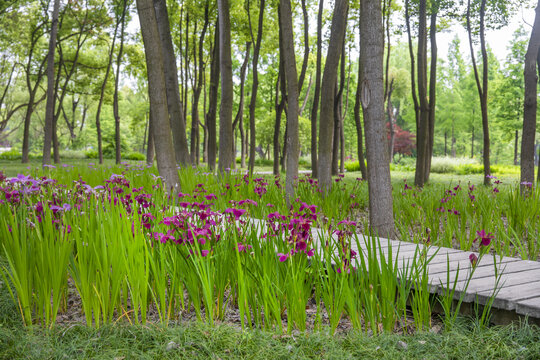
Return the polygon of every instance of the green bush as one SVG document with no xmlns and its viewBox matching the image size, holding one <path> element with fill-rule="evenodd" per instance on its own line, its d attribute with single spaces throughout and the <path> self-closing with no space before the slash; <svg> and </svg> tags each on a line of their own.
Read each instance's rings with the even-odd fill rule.
<svg viewBox="0 0 540 360">
<path fill-rule="evenodd" d="M 89 159 L 98 159 L 98 151 L 96 150 L 88 150 L 84 152 L 86 158 Z"/>
<path fill-rule="evenodd" d="M 60 158 L 67 159 L 82 159 L 86 158 L 86 154 L 84 151 L 80 150 L 66 150 L 64 151 L 60 151 Z"/>
<path fill-rule="evenodd" d="M 455 172 L 459 175 L 480 174 L 482 174 L 484 170 L 483 165 L 479 164 L 464 164 L 456 167 Z"/>
<path fill-rule="evenodd" d="M 360 171 L 360 168 L 359 161 L 346 161 L 344 165 L 344 167 L 347 172 L 351 172 Z"/>
<path fill-rule="evenodd" d="M 17 150 L 16 149 L 12 149 L 8 151 L 6 151 L 0 154 L 0 159 L 3 160 L 19 160 L 22 158 L 22 154 Z"/>
<path fill-rule="evenodd" d="M 131 152 L 123 156 L 123 159 L 127 160 L 131 160 L 142 161 L 146 159 L 146 157 L 144 154 L 137 152 Z"/>
</svg>

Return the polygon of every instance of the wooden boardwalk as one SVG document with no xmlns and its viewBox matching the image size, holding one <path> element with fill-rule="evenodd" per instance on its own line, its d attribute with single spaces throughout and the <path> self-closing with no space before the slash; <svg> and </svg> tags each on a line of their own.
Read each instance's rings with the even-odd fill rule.
<svg viewBox="0 0 540 360">
<path fill-rule="evenodd" d="M 540 262 L 516 259 L 518 258 L 496 256 L 495 261 L 493 255 L 489 254 L 484 255 L 478 263 L 467 286 L 466 286 L 472 270 L 472 266 L 469 256 L 473 253 L 478 256 L 476 252 L 468 252 L 442 247 L 429 247 L 428 252 L 428 258 L 435 253 L 428 265 L 428 275 L 432 293 L 442 294 L 443 288 L 448 282 L 452 286 L 457 279 L 456 290 L 454 296 L 456 300 L 463 296 L 463 303 L 469 303 L 476 302 L 482 305 L 486 303 L 496 290 L 496 270 L 500 276 L 495 299 L 492 305 L 494 309 L 512 311 L 519 315 L 540 319 Z M 389 244 L 392 248 L 393 255 L 398 257 L 398 266 L 412 261 L 417 250 L 421 250 L 422 246 L 413 243 L 384 239 L 380 238 L 381 246 L 383 253 Z M 358 234 L 360 247 L 366 252 L 365 238 L 362 234 Z M 354 249 L 359 253 L 361 249 Z"/>
<path fill-rule="evenodd" d="M 519 316 L 525 316 L 536 319 L 540 319 L 540 262 L 516 259 L 518 258 L 496 256 L 495 261 L 493 255 L 489 254 L 484 255 L 478 262 L 467 287 L 466 285 L 472 270 L 472 266 L 469 256 L 474 253 L 477 257 L 479 254 L 475 252 L 457 250 L 451 248 L 430 246 L 427 251 L 427 259 L 434 255 L 428 265 L 428 276 L 431 287 L 430 291 L 435 294 L 442 294 L 444 287 L 448 282 L 452 288 L 457 276 L 454 299 L 459 300 L 463 295 L 463 303 L 477 303 L 484 306 L 496 290 L 496 285 L 498 290 L 492 306 L 493 310 L 498 310 Z M 423 246 L 408 242 L 380 238 L 381 251 L 386 254 L 390 245 L 394 262 L 397 254 L 398 266 L 402 267 L 412 262 L 416 253 L 422 250 Z M 358 243 L 361 249 L 357 246 L 356 241 L 352 241 L 352 247 L 358 254 L 365 253 L 367 249 L 366 242 L 367 237 L 358 233 Z M 259 225 L 259 231 L 264 231 L 265 222 L 257 219 L 250 219 L 252 223 Z M 312 234 L 316 244 L 319 243 L 320 229 L 312 228 Z M 500 277 L 497 285 L 496 269 Z M 447 282 L 448 274 L 450 278 Z"/>
</svg>

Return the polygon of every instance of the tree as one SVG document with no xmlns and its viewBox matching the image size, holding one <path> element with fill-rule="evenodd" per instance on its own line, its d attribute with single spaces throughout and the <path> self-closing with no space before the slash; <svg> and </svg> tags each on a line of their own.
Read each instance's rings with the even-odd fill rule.
<svg viewBox="0 0 540 360">
<path fill-rule="evenodd" d="M 170 127 L 172 130 L 174 153 L 177 162 L 181 165 L 185 166 L 191 164 L 186 135 L 185 115 L 180 98 L 176 62 L 170 31 L 170 28 L 166 4 L 166 0 L 153 0 L 153 4 L 160 38 L 156 39 L 161 42 L 159 47 L 162 52 L 166 90 L 166 96 Z M 155 145 L 157 145 L 157 133 L 153 132 Z"/>
<path fill-rule="evenodd" d="M 265 0 L 261 0 L 259 6 L 259 14 L 257 32 L 257 38 L 255 42 L 254 40 L 249 7 L 250 2 L 248 1 L 248 7 L 247 11 L 248 15 L 250 30 L 251 41 L 255 43 L 252 64 L 252 87 L 249 108 L 249 122 L 250 132 L 249 155 L 248 169 L 251 174 L 253 173 L 255 160 L 256 135 L 255 116 L 255 112 L 257 100 L 258 86 L 258 64 L 262 38 L 263 32 L 264 11 L 265 5 Z"/>
<path fill-rule="evenodd" d="M 334 106 L 335 88 L 337 80 L 337 72 L 344 41 L 346 26 L 346 16 L 348 9 L 348 0 L 336 0 L 332 19 L 331 32 L 326 61 L 322 79 L 321 92 L 321 104 L 319 126 L 319 134 L 326 134 L 319 137 L 318 170 L 319 186 L 323 192 L 327 193 L 331 188 L 332 181 L 331 176 L 332 153 L 334 132 Z"/>
<path fill-rule="evenodd" d="M 117 56 L 116 66 L 115 85 L 114 95 L 113 102 L 113 110 L 115 122 L 115 156 L 116 164 L 120 164 L 121 160 L 121 147 L 120 124 L 119 105 L 118 92 L 120 75 L 120 71 L 121 59 L 123 54 L 124 42 L 125 27 L 126 19 L 126 14 L 128 11 L 128 4 L 127 0 L 123 0 L 122 5 L 122 10 L 120 18 L 121 25 L 120 38 L 120 47 Z"/>
<path fill-rule="evenodd" d="M 537 82 L 538 82 L 536 66 L 540 58 L 540 0 L 535 10 L 535 18 L 525 58 L 524 67 L 524 81 L 525 85 L 524 96 L 523 119 L 523 130 L 521 150 L 521 183 L 534 183 L 534 162 L 535 140 L 536 126 L 537 104 Z"/>
<path fill-rule="evenodd" d="M 299 147 L 299 136 L 298 113 L 299 109 L 298 102 L 298 82 L 294 46 L 294 40 L 292 20 L 292 12 L 290 0 L 280 0 L 279 9 L 281 15 L 282 39 L 282 47 L 279 51 L 283 52 L 285 76 L 287 85 L 287 99 L 288 107 L 287 116 L 286 139 L 288 153 L 286 167 L 286 189 L 287 203 L 290 204 L 295 191 L 294 186 L 295 179 L 298 177 L 298 164 L 300 152 Z"/>
<path fill-rule="evenodd" d="M 51 145 L 53 134 L 53 123 L 55 99 L 54 96 L 54 79 L 55 75 L 54 62 L 56 43 L 58 28 L 58 21 L 60 4 L 60 0 L 54 0 L 54 4 L 52 16 L 51 30 L 49 42 L 49 51 L 47 57 L 47 94 L 46 107 L 45 126 L 44 133 L 45 131 L 43 150 L 43 156 L 42 161 L 43 165 L 50 164 L 51 162 Z"/>
<path fill-rule="evenodd" d="M 322 21 L 324 0 L 319 0 L 319 6 L 317 20 L 317 44 L 316 67 L 316 75 L 314 95 L 311 116 L 311 150 L 312 172 L 312 177 L 317 179 L 318 175 L 317 141 L 317 122 L 320 98 L 321 78 L 322 70 L 321 72 L 322 64 Z"/>
<path fill-rule="evenodd" d="M 222 172 L 230 168 L 234 160 L 233 151 L 232 113 L 233 97 L 232 67 L 231 52 L 231 30 L 229 8 L 229 0 L 218 0 L 220 47 L 221 93 L 220 116 L 220 121 L 219 142 L 220 140 L 218 169 Z"/>
<path fill-rule="evenodd" d="M 369 208 L 370 228 L 379 236 L 392 236 L 394 232 L 394 226 L 390 171 L 389 167 L 385 126 L 383 83 L 383 38 L 381 5 L 379 0 L 361 0 L 360 24 L 361 44 L 360 52 L 361 64 L 361 97 L 365 124 L 369 201 Z"/>
<path fill-rule="evenodd" d="M 178 172 L 176 168 L 176 163 L 171 133 L 167 103 L 167 97 L 162 46 L 155 11 L 151 0 L 137 0 L 137 6 L 141 30 L 145 51 L 148 76 L 148 91 L 150 102 L 150 132 L 153 137 L 157 161 L 158 171 L 163 178 L 167 192 L 175 194 L 180 190 L 180 182 Z"/>
</svg>

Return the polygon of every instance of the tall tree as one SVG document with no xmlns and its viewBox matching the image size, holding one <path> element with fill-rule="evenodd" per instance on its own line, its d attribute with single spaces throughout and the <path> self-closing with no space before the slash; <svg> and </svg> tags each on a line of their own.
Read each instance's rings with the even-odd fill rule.
<svg viewBox="0 0 540 360">
<path fill-rule="evenodd" d="M 58 0 L 54 0 L 54 4 L 52 16 L 51 30 L 49 42 L 49 51 L 47 57 L 47 97 L 46 106 L 45 127 L 44 132 L 45 134 L 43 148 L 43 156 L 42 161 L 43 165 L 50 164 L 51 162 L 51 145 L 53 133 L 53 124 L 55 100 L 54 96 L 55 74 L 54 64 L 55 52 L 58 29 L 58 24 L 60 1 Z"/>
<path fill-rule="evenodd" d="M 388 158 L 384 111 L 383 76 L 383 42 L 382 17 L 380 0 L 361 0 L 360 24 L 361 44 L 360 52 L 361 64 L 361 96 L 366 132 L 366 146 L 368 170 L 369 209 L 370 229 L 380 236 L 392 236 L 394 232 L 394 224 L 390 172 Z"/>
<path fill-rule="evenodd" d="M 220 77 L 220 47 L 219 18 L 216 22 L 214 34 L 214 39 L 212 53 L 210 73 L 209 98 L 209 104 L 208 111 L 206 115 L 206 123 L 208 134 L 208 165 L 210 170 L 214 170 L 216 165 L 217 144 L 216 123 L 218 93 L 218 89 Z"/>
<path fill-rule="evenodd" d="M 259 6 L 259 12 L 257 38 L 255 42 L 253 59 L 252 62 L 252 87 L 249 108 L 250 144 L 249 142 L 249 159 L 248 168 L 250 173 L 252 174 L 254 169 L 255 159 L 256 136 L 255 115 L 258 87 L 258 64 L 263 32 L 264 11 L 265 5 L 265 0 L 261 0 Z M 249 21 L 251 38 L 253 43 L 254 40 L 249 9 L 249 0 L 248 1 L 248 17 Z"/>
<path fill-rule="evenodd" d="M 158 24 L 152 0 L 137 0 L 137 6 L 140 25 L 144 45 L 148 76 L 148 91 L 150 102 L 150 132 L 154 139 L 154 143 L 157 160 L 158 170 L 164 181 L 167 192 L 177 193 L 180 189 L 180 182 L 176 164 L 167 104 L 167 97 L 162 45 L 158 28 Z"/>
<path fill-rule="evenodd" d="M 220 33 L 220 55 L 221 89 L 220 119 L 219 142 L 220 142 L 218 168 L 222 172 L 230 168 L 234 159 L 232 149 L 233 143 L 232 120 L 233 89 L 232 74 L 231 43 L 231 28 L 229 8 L 229 0 L 218 0 L 219 23 Z"/>
<path fill-rule="evenodd" d="M 287 85 L 287 105 L 288 103 L 286 138 L 288 156 L 286 161 L 286 189 L 287 203 L 290 203 L 295 192 L 294 185 L 295 180 L 298 176 L 298 164 L 300 152 L 299 141 L 299 135 L 298 114 L 299 110 L 298 99 L 298 82 L 294 46 L 294 36 L 292 20 L 292 10 L 290 0 L 280 0 L 279 9 L 281 15 L 282 39 L 282 48 L 280 48 L 284 56 L 284 73 Z"/>
<path fill-rule="evenodd" d="M 332 182 L 331 175 L 332 154 L 334 131 L 334 109 L 335 88 L 337 80 L 338 67 L 346 30 L 346 16 L 348 9 L 348 0 L 336 0 L 332 19 L 331 32 L 326 61 L 322 79 L 321 92 L 321 104 L 319 126 L 319 133 L 324 135 L 319 137 L 319 146 L 318 167 L 319 185 L 322 191 L 326 193 L 330 190 Z"/>
<path fill-rule="evenodd" d="M 467 13 L 466 17 L 471 57 L 477 88 L 480 100 L 481 113 L 482 117 L 483 141 L 483 154 L 484 176 L 484 184 L 488 186 L 491 182 L 490 175 L 491 175 L 490 166 L 490 145 L 487 102 L 488 98 L 488 59 L 485 38 L 485 24 L 486 0 L 481 0 L 480 9 L 480 14 L 479 33 L 482 58 L 482 82 L 481 84 L 473 45 L 471 21 L 471 0 L 468 0 L 467 5 Z"/>
<path fill-rule="evenodd" d="M 534 184 L 534 162 L 537 104 L 537 84 L 538 80 L 537 73 L 537 64 L 540 57 L 540 0 L 535 10 L 535 18 L 525 58 L 524 67 L 524 80 L 525 86 L 524 95 L 523 120 L 523 128 L 521 150 L 521 183 L 529 183 Z"/>
<path fill-rule="evenodd" d="M 363 147 L 363 137 L 364 137 L 362 128 L 361 111 L 361 74 L 360 67 L 361 65 L 359 56 L 357 79 L 357 85 L 355 97 L 354 116 L 357 134 L 357 151 L 361 174 L 363 179 L 367 179 L 367 172 L 365 162 Z M 359 44 L 359 48 L 361 48 L 361 44 Z"/>
<path fill-rule="evenodd" d="M 317 139 L 317 122 L 319 109 L 322 67 L 322 21 L 324 0 L 319 0 L 319 6 L 317 20 L 317 44 L 316 67 L 316 76 L 313 103 L 311 113 L 311 152 L 312 174 L 313 179 L 318 177 Z"/>
<path fill-rule="evenodd" d="M 246 51 L 243 63 L 240 70 L 240 96 L 238 108 L 232 127 L 234 132 L 237 125 L 238 125 L 240 130 L 241 148 L 241 167 L 245 167 L 245 139 L 243 127 L 244 102 L 245 94 L 244 92 L 245 86 L 246 75 L 250 56 L 251 42 L 247 40 L 246 45 Z M 233 154 L 237 153 L 236 152 L 236 146 L 233 146 Z M 236 162 L 234 159 L 233 164 L 233 169 Z"/>
<path fill-rule="evenodd" d="M 123 0 L 122 5 L 122 12 L 120 18 L 121 25 L 120 38 L 120 47 L 117 56 L 116 66 L 115 83 L 115 87 L 113 101 L 113 111 L 115 122 L 115 156 L 116 164 L 120 164 L 121 160 L 121 146 L 120 125 L 119 104 L 119 100 L 118 96 L 119 90 L 120 66 L 123 53 L 124 45 L 124 39 L 126 18 L 126 14 L 128 10 L 128 4 L 127 0 Z"/>
<path fill-rule="evenodd" d="M 166 97 L 170 127 L 172 129 L 174 152 L 175 158 L 178 163 L 185 166 L 191 164 L 186 135 L 185 115 L 180 98 L 178 79 L 178 74 L 170 30 L 167 8 L 165 0 L 153 0 L 153 4 L 159 33 L 160 49 L 163 52 L 161 58 L 163 62 L 166 90 Z M 155 140 L 157 140 L 157 133 L 153 132 Z M 154 124 L 157 124 L 157 119 Z M 158 141 L 155 142 L 157 146 Z"/>
</svg>

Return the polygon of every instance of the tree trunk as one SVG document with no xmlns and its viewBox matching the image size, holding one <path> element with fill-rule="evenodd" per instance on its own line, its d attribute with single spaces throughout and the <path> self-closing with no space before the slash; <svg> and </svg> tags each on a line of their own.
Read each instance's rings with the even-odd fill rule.
<svg viewBox="0 0 540 360">
<path fill-rule="evenodd" d="M 168 128 L 172 129 L 172 134 L 174 153 L 177 164 L 184 166 L 191 164 L 186 135 L 185 114 L 181 101 L 179 90 L 178 77 L 178 73 L 171 35 L 168 14 L 165 0 L 153 0 L 153 4 L 157 21 L 159 36 L 156 40 L 161 42 L 159 47 L 162 52 L 161 58 L 163 62 L 166 91 L 166 100 L 169 124 Z M 157 146 L 161 140 L 155 142 Z M 156 137 L 158 133 L 153 133 Z M 156 151 L 160 147 L 156 146 Z"/>
<path fill-rule="evenodd" d="M 338 174 L 338 163 L 339 151 L 340 129 L 340 123 L 341 99 L 340 95 L 341 91 L 341 84 L 339 91 L 338 88 L 337 80 L 334 90 L 334 100 L 333 107 L 334 105 L 333 114 L 333 130 L 332 151 L 331 174 L 334 176 Z"/>
<path fill-rule="evenodd" d="M 409 7 L 409 0 L 405 0 L 405 12 L 406 24 L 408 39 L 408 43 L 410 59 L 411 66 L 410 70 L 411 76 L 411 91 L 413 100 L 415 115 L 416 127 L 416 131 L 418 135 L 420 124 L 419 126 L 420 119 L 420 106 L 418 100 L 416 87 L 415 64 L 415 59 L 414 55 L 412 38 L 410 22 Z"/>
<path fill-rule="evenodd" d="M 127 0 L 123 0 L 123 6 L 121 20 L 120 47 L 119 52 L 117 58 L 116 68 L 115 85 L 113 105 L 113 109 L 115 122 L 115 130 L 116 164 L 121 164 L 121 147 L 120 126 L 119 103 L 118 96 L 118 92 L 121 60 L 123 52 L 124 37 L 125 29 L 125 17 L 127 10 Z M 116 29 L 115 32 L 116 35 Z"/>
<path fill-rule="evenodd" d="M 244 142 L 243 119 L 244 101 L 245 95 L 244 97 L 245 82 L 249 59 L 250 57 L 251 42 L 249 40 L 246 44 L 246 50 L 244 60 L 241 67 L 240 74 L 240 96 L 238 109 L 234 119 L 232 127 L 234 132 L 238 124 L 240 128 L 241 148 L 241 161 L 245 166 L 244 151 Z M 234 156 L 233 164 L 233 168 L 235 165 L 236 159 L 236 147 L 233 147 L 233 158 Z"/>
<path fill-rule="evenodd" d="M 56 44 L 58 29 L 58 23 L 60 0 L 54 0 L 54 4 L 52 17 L 51 32 L 49 42 L 49 47 L 47 63 L 47 76 L 48 80 L 47 91 L 46 112 L 45 121 L 43 153 L 42 164 L 45 165 L 51 163 L 51 145 L 53 134 L 53 129 L 54 107 L 55 103 L 54 92 L 55 76 L 54 61 Z"/>
<path fill-rule="evenodd" d="M 366 131 L 366 140 L 368 168 L 369 214 L 371 230 L 378 236 L 387 237 L 392 237 L 394 233 L 394 226 L 391 183 L 388 156 L 386 149 L 386 138 L 384 108 L 383 79 L 383 43 L 382 20 L 380 1 L 376 0 L 361 0 L 360 27 L 361 40 L 360 59 L 362 65 L 360 69 L 361 73 L 361 95 Z"/>
<path fill-rule="evenodd" d="M 294 33 L 292 19 L 292 10 L 290 0 L 280 0 L 279 9 L 281 16 L 282 38 L 282 47 L 279 51 L 284 53 L 284 67 L 287 86 L 287 124 L 286 139 L 288 155 L 286 162 L 286 196 L 287 204 L 289 207 L 295 195 L 295 182 L 298 176 L 298 164 L 300 152 L 299 141 L 299 132 L 298 115 L 299 111 L 298 98 L 299 91 L 294 46 Z"/>
<path fill-rule="evenodd" d="M 204 64 L 204 55 L 203 50 L 205 34 L 209 23 L 209 3 L 206 2 L 204 13 L 204 25 L 199 39 L 198 50 L 199 55 L 198 76 L 197 84 L 193 91 L 192 117 L 191 138 L 191 161 L 193 165 L 198 165 L 200 161 L 200 151 L 199 140 L 200 136 L 199 131 L 199 101 L 203 83 L 203 75 L 205 71 Z"/>
<path fill-rule="evenodd" d="M 153 166 L 154 159 L 155 153 L 154 138 L 152 132 L 152 116 L 151 113 L 149 117 L 147 142 L 146 155 L 146 162 L 148 166 Z"/>
<path fill-rule="evenodd" d="M 304 36 L 304 51 L 303 60 L 302 64 L 301 71 L 298 82 L 298 94 L 300 94 L 302 90 L 305 78 L 308 63 L 309 55 L 309 20 L 308 13 L 306 5 L 306 0 L 301 0 L 302 14 L 303 12 L 304 30 L 303 32 Z"/>
<path fill-rule="evenodd" d="M 517 166 L 518 164 L 518 155 L 519 137 L 519 131 L 517 130 L 515 130 L 515 137 L 514 154 L 514 165 Z"/>
<path fill-rule="evenodd" d="M 148 76 L 148 90 L 150 103 L 151 121 L 151 132 L 154 139 L 154 143 L 157 160 L 157 165 L 159 173 L 164 179 L 164 187 L 169 194 L 173 195 L 180 191 L 180 182 L 176 164 L 167 103 L 167 99 L 165 75 L 162 44 L 158 27 L 155 11 L 151 0 L 137 0 L 137 5 L 138 13 L 145 52 L 146 61 Z"/>
<path fill-rule="evenodd" d="M 334 103 L 335 89 L 337 78 L 337 72 L 345 35 L 347 21 L 346 16 L 348 9 L 348 0 L 336 0 L 332 19 L 331 32 L 328 48 L 328 53 L 323 75 L 321 89 L 321 101 L 319 133 L 325 135 L 319 137 L 319 148 L 318 165 L 319 187 L 325 194 L 329 192 L 332 184 L 331 173 L 331 169 L 333 138 Z"/>
<path fill-rule="evenodd" d="M 234 157 L 232 153 L 233 140 L 232 121 L 233 90 L 232 73 L 231 46 L 231 30 L 229 10 L 229 0 L 218 0 L 220 36 L 220 57 L 221 79 L 221 95 L 220 118 L 220 130 L 219 138 L 220 142 L 219 151 L 219 160 L 218 167 L 221 172 L 231 168 Z"/>
<path fill-rule="evenodd" d="M 311 160 L 312 178 L 318 178 L 317 136 L 317 120 L 319 107 L 322 69 L 321 61 L 322 55 L 322 21 L 324 0 L 319 0 L 319 5 L 317 23 L 317 48 L 316 71 L 316 75 L 314 97 L 311 112 Z"/>
<path fill-rule="evenodd" d="M 357 81 L 357 85 L 355 99 L 354 116 L 357 134 L 357 151 L 359 164 L 362 178 L 366 180 L 367 178 L 367 172 L 365 162 L 363 147 L 363 135 L 361 117 L 360 119 L 361 111 L 361 84 L 360 57 L 359 60 L 359 68 Z"/>
<path fill-rule="evenodd" d="M 429 181 L 429 177 L 431 168 L 431 162 L 433 154 L 434 138 L 435 113 L 436 105 L 436 93 L 437 71 L 437 44 L 436 40 L 437 24 L 437 13 L 438 15 L 437 1 L 433 1 L 431 5 L 430 28 L 430 39 L 431 61 L 430 68 L 429 91 L 428 137 L 427 152 L 425 160 L 426 161 L 425 170 L 425 182 Z"/>
<path fill-rule="evenodd" d="M 258 84 L 258 66 L 259 56 L 263 32 L 263 24 L 264 16 L 265 0 L 261 0 L 259 6 L 259 14 L 258 23 L 257 38 L 255 42 L 253 59 L 252 62 L 253 69 L 252 80 L 252 87 L 249 108 L 250 144 L 249 142 L 249 162 L 248 166 L 250 174 L 253 174 L 255 162 L 256 150 L 256 137 L 255 114 L 257 100 Z M 251 30 L 251 36 L 253 42 L 253 34 Z M 251 28 L 251 19 L 249 23 Z M 248 7 L 249 5 L 249 0 L 248 1 Z"/>
<path fill-rule="evenodd" d="M 301 117 L 304 111 L 308 101 L 312 85 L 312 77 L 310 74 L 310 80 L 309 78 L 308 86 L 306 92 L 306 96 L 305 94 L 304 100 L 300 109 L 299 116 Z"/>
<path fill-rule="evenodd" d="M 206 116 L 206 120 L 208 135 L 208 165 L 210 170 L 215 170 L 216 164 L 217 147 L 216 120 L 217 111 L 218 89 L 220 78 L 220 66 L 219 57 L 220 51 L 219 18 L 216 22 L 214 37 L 214 43 L 212 55 L 210 74 L 209 97 L 209 105 L 208 112 Z"/>
<path fill-rule="evenodd" d="M 420 106 L 419 119 L 419 127 L 417 133 L 417 154 L 415 174 L 415 185 L 419 187 L 423 187 L 426 177 L 427 170 L 426 167 L 427 162 L 426 159 L 429 153 L 429 105 L 427 97 L 427 50 L 426 7 L 426 0 L 420 0 L 419 5 L 418 49 L 417 51 L 418 69 L 418 94 Z"/>
<path fill-rule="evenodd" d="M 394 124 L 393 107 L 391 99 L 394 87 L 393 86 L 394 79 L 392 79 L 390 83 L 389 88 L 387 95 L 387 112 L 389 129 L 389 133 L 390 137 L 388 146 L 389 162 L 392 163 L 394 156 L 394 139 L 395 135 L 394 128 Z"/>
<path fill-rule="evenodd" d="M 281 118 L 286 102 L 286 82 L 284 66 L 284 56 L 282 50 L 279 53 L 279 68 L 278 77 L 275 90 L 275 108 L 276 118 L 274 130 L 273 147 L 274 151 L 273 174 L 277 176 L 280 172 L 279 154 L 280 152 L 280 140 Z M 282 27 L 279 25 L 279 34 L 280 50 L 282 47 Z M 280 93 L 281 95 L 281 100 L 278 100 Z M 278 17 L 281 16 L 279 11 Z"/>
<path fill-rule="evenodd" d="M 468 0 L 467 7 L 467 13 L 466 17 L 471 57 L 477 88 L 479 94 L 482 118 L 483 140 L 483 154 L 484 176 L 484 184 L 489 186 L 491 182 L 490 175 L 490 146 L 488 120 L 488 109 L 487 105 L 488 85 L 488 59 L 485 41 L 485 28 L 484 23 L 486 0 L 481 0 L 480 13 L 480 29 L 479 33 L 480 39 L 483 65 L 482 80 L 482 85 L 480 82 L 472 40 L 472 33 L 470 19 L 470 0 Z"/>
<path fill-rule="evenodd" d="M 521 174 L 520 183 L 527 182 L 533 184 L 535 183 L 534 172 L 535 142 L 537 107 L 537 84 L 538 80 L 537 73 L 537 61 L 540 51 L 540 1 L 535 10 L 535 18 L 525 58 L 524 67 L 524 81 L 525 85 L 524 94 L 523 123 L 523 127 L 521 145 Z M 516 129 L 516 150 L 515 157 L 517 157 L 517 151 L 518 133 Z M 540 161 L 539 163 L 539 175 L 540 173 Z"/>
</svg>

